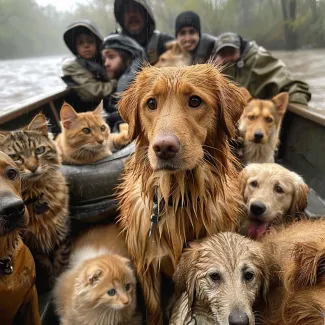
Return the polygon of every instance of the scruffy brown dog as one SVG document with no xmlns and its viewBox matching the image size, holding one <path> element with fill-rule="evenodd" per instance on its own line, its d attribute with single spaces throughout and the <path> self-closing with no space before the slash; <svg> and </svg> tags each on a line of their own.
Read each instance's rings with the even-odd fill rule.
<svg viewBox="0 0 325 325">
<path fill-rule="evenodd" d="M 134 262 L 138 277 L 142 287 L 148 312 L 148 325 L 162 325 L 162 316 L 160 300 L 161 288 L 160 271 L 172 276 L 186 242 L 222 231 L 235 231 L 241 221 L 243 206 L 239 191 L 234 159 L 230 151 L 228 140 L 235 134 L 235 126 L 242 112 L 245 102 L 238 88 L 222 75 L 213 64 L 204 64 L 185 67 L 161 68 L 147 67 L 142 70 L 119 102 L 119 110 L 122 117 L 129 125 L 130 139 L 136 139 L 135 153 L 127 164 L 126 169 L 119 193 L 122 228 L 126 231 L 126 238 L 128 249 Z"/>
<path fill-rule="evenodd" d="M 0 312 L 1 318 L 0 323 L 6 325 L 17 324 L 36 325 L 41 324 L 38 308 L 38 301 L 37 292 L 35 284 L 35 267 L 33 258 L 29 250 L 23 243 L 19 235 L 19 231 L 23 229 L 27 224 L 28 220 L 28 214 L 21 196 L 21 182 L 18 168 L 12 160 L 5 153 L 0 152 Z"/>
</svg>

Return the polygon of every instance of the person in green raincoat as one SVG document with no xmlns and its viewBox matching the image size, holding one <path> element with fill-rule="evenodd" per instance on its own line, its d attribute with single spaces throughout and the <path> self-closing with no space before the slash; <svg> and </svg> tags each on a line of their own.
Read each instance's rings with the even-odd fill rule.
<svg viewBox="0 0 325 325">
<path fill-rule="evenodd" d="M 266 99 L 270 99 L 279 93 L 285 91 L 289 93 L 289 103 L 306 105 L 311 98 L 308 84 L 300 80 L 295 79 L 290 73 L 285 64 L 274 56 L 264 48 L 253 41 L 249 41 L 234 33 L 228 32 L 219 35 L 216 42 L 216 47 L 215 61 L 226 66 L 223 73 L 229 76 L 241 86 L 247 88 L 253 98 Z"/>
</svg>

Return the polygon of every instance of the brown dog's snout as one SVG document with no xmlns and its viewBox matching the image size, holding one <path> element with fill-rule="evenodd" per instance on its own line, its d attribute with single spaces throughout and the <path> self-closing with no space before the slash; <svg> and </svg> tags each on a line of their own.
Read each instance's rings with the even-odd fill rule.
<svg viewBox="0 0 325 325">
<path fill-rule="evenodd" d="M 176 136 L 172 135 L 157 135 L 155 139 L 152 146 L 155 153 L 158 158 L 165 160 L 171 159 L 175 157 L 175 156 L 178 152 L 180 148 L 180 144 L 179 140 Z"/>
<path fill-rule="evenodd" d="M 245 312 L 238 309 L 236 309 L 232 311 L 229 316 L 229 325 L 249 325 L 249 318 L 247 314 Z"/>
<path fill-rule="evenodd" d="M 10 197 L 12 198 L 3 198 L 0 207 L 0 214 L 2 218 L 7 219 L 12 219 L 10 220 L 18 219 L 24 216 L 25 212 L 25 207 L 24 202 L 20 199 Z"/>
<path fill-rule="evenodd" d="M 263 139 L 264 135 L 262 131 L 261 130 L 257 130 L 254 134 L 254 140 L 257 144 L 258 143 Z"/>
</svg>

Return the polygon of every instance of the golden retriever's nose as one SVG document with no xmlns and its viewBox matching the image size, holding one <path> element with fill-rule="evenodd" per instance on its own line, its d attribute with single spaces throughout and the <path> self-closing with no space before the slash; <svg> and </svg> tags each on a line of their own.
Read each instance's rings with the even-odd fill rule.
<svg viewBox="0 0 325 325">
<path fill-rule="evenodd" d="M 264 203 L 256 201 L 257 202 L 253 202 L 250 207 L 251 212 L 256 216 L 260 216 L 264 213 L 266 209 L 266 205 Z"/>
<path fill-rule="evenodd" d="M 179 139 L 176 136 L 172 135 L 158 135 L 154 140 L 152 147 L 155 152 L 156 156 L 161 159 L 166 160 L 174 158 L 178 151 L 179 151 L 180 147 Z"/>
<path fill-rule="evenodd" d="M 262 131 L 258 130 L 254 133 L 254 140 L 257 144 L 258 143 L 263 139 L 264 135 Z"/>
<path fill-rule="evenodd" d="M 229 325 L 249 325 L 249 318 L 247 314 L 243 311 L 236 309 L 232 311 L 229 316 Z"/>
</svg>

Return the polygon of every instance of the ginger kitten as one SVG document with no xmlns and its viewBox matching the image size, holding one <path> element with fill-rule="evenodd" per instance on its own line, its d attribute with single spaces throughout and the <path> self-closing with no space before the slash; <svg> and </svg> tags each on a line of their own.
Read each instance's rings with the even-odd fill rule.
<svg viewBox="0 0 325 325">
<path fill-rule="evenodd" d="M 54 278 L 59 275 L 68 263 L 71 247 L 68 235 L 69 231 L 70 219 L 68 213 L 68 191 L 65 179 L 59 169 L 60 165 L 60 161 L 55 144 L 48 132 L 47 122 L 44 114 L 38 114 L 25 129 L 9 132 L 0 132 L 0 149 L 13 159 L 19 168 L 22 179 L 22 196 L 29 213 L 29 222 L 26 229 L 23 233 L 23 239 L 25 243 L 31 251 L 35 260 L 37 276 L 36 281 L 37 288 L 41 292 L 49 290 L 54 283 Z"/>
<path fill-rule="evenodd" d="M 60 113 L 62 132 L 57 138 L 56 142 L 60 152 L 63 163 L 75 165 L 81 165 L 90 164 L 102 159 L 112 154 L 111 149 L 117 149 L 129 142 L 128 132 L 124 131 L 116 134 L 111 134 L 109 127 L 106 123 L 103 115 L 104 114 L 102 101 L 95 110 L 83 113 L 77 113 L 72 106 L 66 103 L 63 104 Z"/>
<path fill-rule="evenodd" d="M 127 255 L 123 236 L 119 235 L 119 231 L 116 225 L 107 225 L 98 227 L 83 235 L 77 241 L 70 262 L 70 268 L 58 278 L 54 291 L 54 295 L 57 312 L 60 317 L 61 325 L 72 325 L 77 320 L 78 325 L 100 325 L 137 324 L 141 325 L 141 318 L 136 312 L 136 279 L 129 259 L 124 256 Z M 100 235 L 106 233 L 105 241 Z"/>
</svg>

